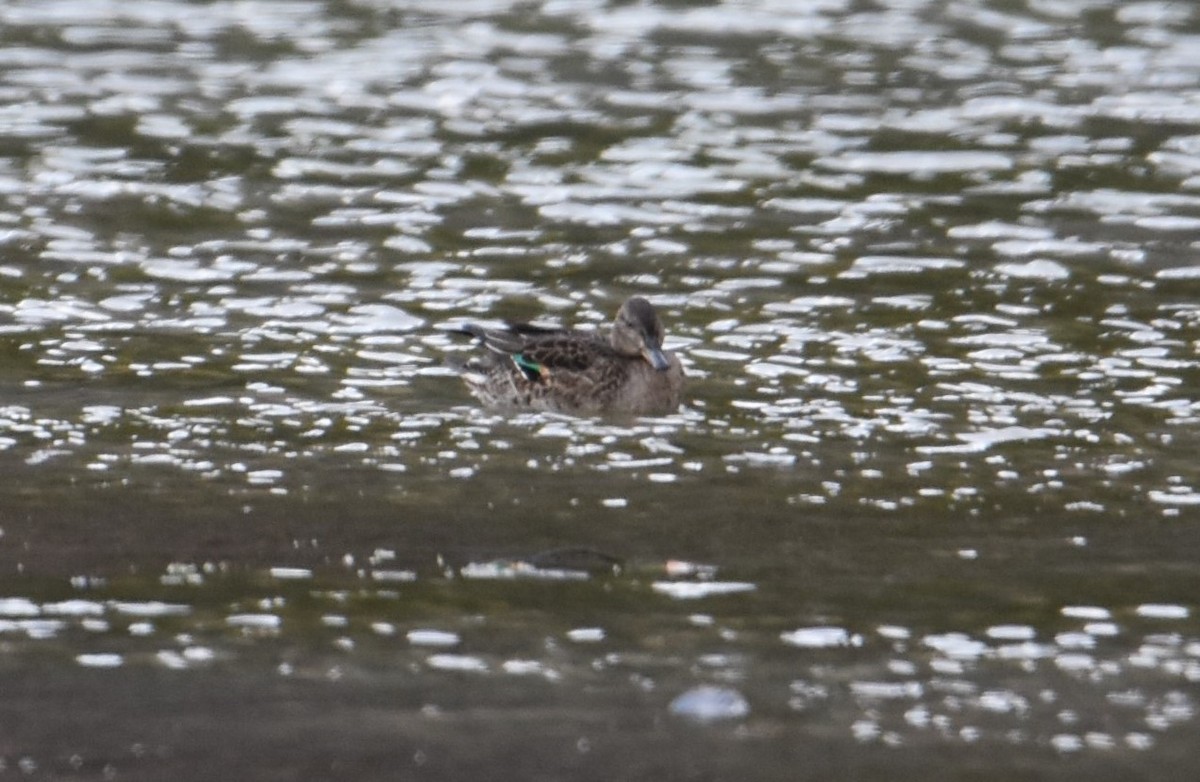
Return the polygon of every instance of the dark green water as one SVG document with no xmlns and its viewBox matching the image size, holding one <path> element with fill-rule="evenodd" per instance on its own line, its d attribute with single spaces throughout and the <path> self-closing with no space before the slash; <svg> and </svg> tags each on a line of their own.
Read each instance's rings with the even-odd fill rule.
<svg viewBox="0 0 1200 782">
<path fill-rule="evenodd" d="M 1107 4 L 1088 0 L 675 3 L 109 2 L 39 0 L 0 7 L 0 469 L 0 776 L 75 779 L 1173 779 L 1194 776 L 1199 654 L 1200 360 L 1200 14 L 1188 3 Z M 626 421 L 479 411 L 445 362 L 469 349 L 447 326 L 513 318 L 602 327 L 632 293 L 653 299 L 690 377 L 685 406 L 671 416 Z"/>
</svg>

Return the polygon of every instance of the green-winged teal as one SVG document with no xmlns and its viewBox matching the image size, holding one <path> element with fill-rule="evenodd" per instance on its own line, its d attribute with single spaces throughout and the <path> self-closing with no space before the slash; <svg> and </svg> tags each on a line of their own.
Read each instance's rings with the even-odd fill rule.
<svg viewBox="0 0 1200 782">
<path fill-rule="evenodd" d="M 495 330 L 467 324 L 460 330 L 479 339 L 487 351 L 460 366 L 471 393 L 488 407 L 542 410 L 578 414 L 612 413 L 637 415 L 669 413 L 679 407 L 684 373 L 678 357 L 662 348 L 664 329 L 652 305 L 645 298 L 632 297 L 622 305 L 609 333 L 544 328 L 526 324 L 512 324 Z"/>
</svg>

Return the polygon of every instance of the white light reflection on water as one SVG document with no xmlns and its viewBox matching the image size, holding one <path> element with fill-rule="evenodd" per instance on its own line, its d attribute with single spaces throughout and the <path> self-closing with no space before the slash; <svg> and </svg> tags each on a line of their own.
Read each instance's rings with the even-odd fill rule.
<svg viewBox="0 0 1200 782">
<path fill-rule="evenodd" d="M 1114 609 L 1099 606 L 1066 605 L 1058 612 L 1065 621 L 1051 638 L 1026 624 L 995 624 L 978 635 L 960 631 L 918 632 L 899 624 L 884 624 L 867 633 L 836 625 L 811 625 L 780 634 L 778 643 L 790 650 L 788 703 L 797 712 L 837 714 L 835 723 L 859 741 L 897 746 L 920 743 L 926 733 L 957 742 L 994 741 L 1074 752 L 1123 746 L 1144 751 L 1155 747 L 1156 737 L 1192 721 L 1197 706 L 1187 690 L 1200 679 L 1200 638 L 1190 634 L 1188 608 L 1162 602 Z M 743 683 L 738 688 L 692 689 L 662 707 L 672 713 L 703 721 L 747 718 L 771 680 L 757 669 L 758 631 L 739 617 L 740 633 L 722 628 L 733 617 L 679 613 L 678 621 L 706 639 L 694 660 L 679 644 L 670 660 L 633 653 L 621 618 L 614 629 L 582 625 L 561 634 L 567 645 L 539 639 L 537 627 L 518 631 L 500 616 L 462 617 L 463 630 L 452 631 L 396 619 L 405 597 L 370 586 L 338 591 L 310 591 L 311 573 L 298 580 L 283 568 L 270 568 L 266 575 L 301 592 L 310 608 L 248 613 L 235 604 L 221 622 L 196 624 L 174 638 L 141 620 L 144 616 L 183 623 L 191 613 L 211 610 L 186 604 L 77 598 L 43 603 L 17 595 L 0 599 L 0 632 L 9 643 L 7 655 L 35 654 L 37 646 L 70 638 L 76 626 L 106 636 L 125 633 L 120 652 L 76 654 L 79 666 L 97 668 L 153 664 L 179 671 L 261 654 L 247 645 L 291 644 L 288 625 L 309 622 L 309 610 L 340 654 L 361 657 L 360 665 L 419 663 L 431 671 L 529 676 L 566 685 L 580 677 L 615 676 L 612 686 L 644 687 L 693 675 L 695 668 Z M 705 579 L 696 584 L 715 588 L 702 594 L 664 588 L 694 585 L 686 580 L 640 584 L 636 576 L 632 582 L 610 582 L 604 590 L 651 590 L 672 599 L 741 600 L 756 586 Z M 427 651 L 472 646 L 496 631 L 510 636 L 507 661 L 493 662 L 487 654 Z M 411 577 L 401 589 L 419 591 L 446 578 Z M 259 608 L 287 606 L 295 601 L 282 594 L 259 602 Z M 606 653 L 601 667 L 588 649 L 597 645 L 628 651 Z M 214 570 L 175 564 L 172 573 Z M 386 566 L 396 554 L 389 551 L 372 558 Z M 1121 628 L 1107 622 L 1117 613 L 1126 618 Z M 554 590 L 553 580 L 537 588 Z M 1101 715 L 1095 703 L 1109 704 Z"/>
</svg>

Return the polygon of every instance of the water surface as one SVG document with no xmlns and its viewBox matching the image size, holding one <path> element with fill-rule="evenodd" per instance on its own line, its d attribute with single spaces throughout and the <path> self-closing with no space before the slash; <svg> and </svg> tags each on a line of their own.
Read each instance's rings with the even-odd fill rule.
<svg viewBox="0 0 1200 782">
<path fill-rule="evenodd" d="M 0 762 L 6 771 L 57 778 L 681 778 L 1177 778 L 1193 772 L 1200 634 L 1197 613 L 1200 290 L 1200 74 L 1197 11 L 1183 3 L 848 1 L 681 4 L 577 2 L 92 2 L 40 0 L 0 8 L 0 449 L 6 481 L 0 497 Z M 445 364 L 471 348 L 447 327 L 512 318 L 602 328 L 632 293 L 654 300 L 690 376 L 685 406 L 665 418 L 613 420 L 480 411 Z"/>
</svg>

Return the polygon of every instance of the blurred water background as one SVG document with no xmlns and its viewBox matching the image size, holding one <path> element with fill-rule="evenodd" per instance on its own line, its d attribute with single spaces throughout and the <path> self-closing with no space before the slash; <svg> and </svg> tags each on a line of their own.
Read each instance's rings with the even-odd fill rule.
<svg viewBox="0 0 1200 782">
<path fill-rule="evenodd" d="M 1073 0 L 749 0 L 705 3 L 584 0 L 14 0 L 0 6 L 0 721 L 0 776 L 75 779 L 1185 779 L 1198 773 L 1200 360 L 1200 9 L 1190 2 Z M 685 406 L 666 418 L 611 420 L 481 411 L 444 363 L 469 348 L 444 327 L 517 318 L 602 328 L 628 294 L 652 298 L 690 375 Z"/>
</svg>

